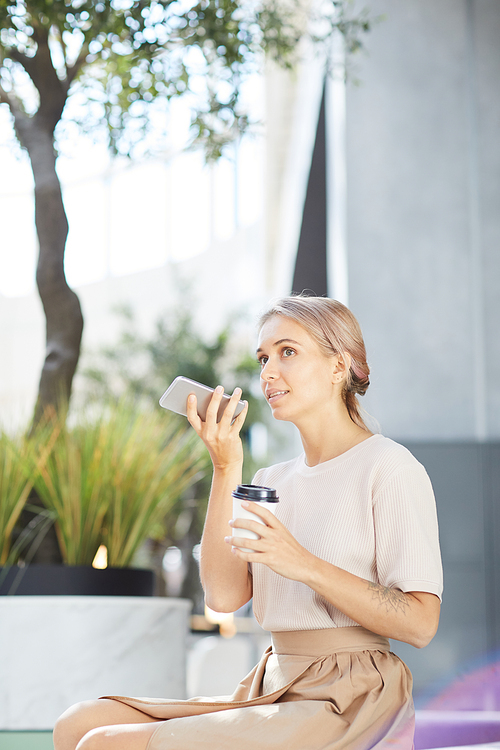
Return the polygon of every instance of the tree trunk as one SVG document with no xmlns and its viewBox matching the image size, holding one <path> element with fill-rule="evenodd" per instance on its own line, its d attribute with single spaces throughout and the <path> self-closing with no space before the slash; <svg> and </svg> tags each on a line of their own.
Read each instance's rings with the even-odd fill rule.
<svg viewBox="0 0 500 750">
<path fill-rule="evenodd" d="M 68 223 L 63 203 L 60 183 L 56 172 L 53 129 L 50 125 L 44 128 L 37 118 L 29 118 L 18 111 L 15 116 L 15 126 L 20 141 L 29 154 L 35 182 L 35 219 L 39 245 L 39 255 L 37 267 L 37 284 L 46 319 L 46 354 L 40 380 L 32 427 L 36 426 L 47 410 L 52 409 L 59 413 L 66 408 L 70 397 L 73 377 L 78 363 L 83 326 L 83 318 L 78 297 L 67 285 L 64 270 L 64 256 L 68 227 Z M 54 527 L 50 527 L 31 559 L 31 563 L 60 563 L 62 560 Z M 34 493 L 30 499 L 30 504 L 44 506 Z"/>
<path fill-rule="evenodd" d="M 66 406 L 70 397 L 73 377 L 78 363 L 83 326 L 83 317 L 78 297 L 68 286 L 64 271 L 64 253 L 68 230 L 68 224 L 62 198 L 61 187 L 57 174 L 52 128 L 44 128 L 37 116 L 30 118 L 22 115 L 16 118 L 16 129 L 22 144 L 28 152 L 31 162 L 35 185 L 35 219 L 39 245 L 39 256 L 36 276 L 38 289 L 46 317 L 46 354 L 39 385 L 39 392 L 34 415 L 34 426 L 38 423 L 46 410 L 52 408 L 58 412 Z"/>
</svg>

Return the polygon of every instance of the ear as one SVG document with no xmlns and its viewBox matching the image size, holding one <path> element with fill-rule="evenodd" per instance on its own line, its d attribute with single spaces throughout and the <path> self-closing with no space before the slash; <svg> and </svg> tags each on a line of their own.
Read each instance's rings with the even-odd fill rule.
<svg viewBox="0 0 500 750">
<path fill-rule="evenodd" d="M 342 382 L 347 376 L 350 369 L 352 358 L 348 352 L 338 353 L 334 358 L 333 377 L 333 382 L 336 383 Z"/>
</svg>

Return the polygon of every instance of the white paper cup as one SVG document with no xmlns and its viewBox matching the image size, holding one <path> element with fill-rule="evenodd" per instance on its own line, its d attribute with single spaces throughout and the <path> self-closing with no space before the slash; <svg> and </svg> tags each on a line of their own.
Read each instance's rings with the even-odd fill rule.
<svg viewBox="0 0 500 750">
<path fill-rule="evenodd" d="M 274 514 L 276 509 L 278 499 L 276 498 L 272 501 L 261 500 L 255 496 L 259 494 L 264 495 L 273 491 L 268 488 L 261 488 L 250 485 L 239 485 L 233 494 L 233 519 L 248 519 L 259 523 L 265 526 L 265 522 L 258 515 L 251 511 L 242 507 L 241 503 L 246 499 L 251 502 L 258 502 L 259 506 L 267 508 Z M 249 529 L 232 527 L 232 536 L 250 539 L 260 539 L 259 535 Z M 254 549 L 243 547 L 237 547 L 243 551 L 253 553 Z M 246 497 L 240 497 L 243 493 Z M 238 493 L 239 497 L 235 496 Z"/>
</svg>

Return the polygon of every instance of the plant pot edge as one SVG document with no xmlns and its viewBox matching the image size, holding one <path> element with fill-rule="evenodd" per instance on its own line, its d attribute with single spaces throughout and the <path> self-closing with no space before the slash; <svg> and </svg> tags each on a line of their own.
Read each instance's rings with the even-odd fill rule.
<svg viewBox="0 0 500 750">
<path fill-rule="evenodd" d="M 156 576 L 153 570 L 141 568 L 113 568 L 97 569 L 90 566 L 72 566 L 52 564 L 33 564 L 23 568 L 16 566 L 0 568 L 0 596 L 53 596 L 57 595 L 84 596 L 154 596 Z"/>
</svg>

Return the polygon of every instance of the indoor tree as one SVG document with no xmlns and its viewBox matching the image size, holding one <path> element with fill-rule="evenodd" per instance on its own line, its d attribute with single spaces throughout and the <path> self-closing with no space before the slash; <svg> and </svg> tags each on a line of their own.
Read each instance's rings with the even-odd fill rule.
<svg viewBox="0 0 500 750">
<path fill-rule="evenodd" d="M 56 165 L 61 124 L 70 119 L 84 130 L 104 129 L 111 151 L 132 156 L 150 126 L 149 111 L 155 103 L 181 96 L 188 96 L 192 110 L 191 141 L 203 146 L 209 158 L 217 158 L 225 145 L 249 127 L 249 118 L 240 105 L 241 83 L 260 63 L 264 53 L 286 66 L 294 65 L 300 41 L 306 38 L 326 46 L 336 29 L 345 36 L 348 51 L 359 47 L 359 37 L 370 25 L 364 13 L 349 15 L 349 0 L 330 1 L 318 5 L 313 18 L 305 9 L 312 4 L 293 0 L 161 0 L 0 0 L 0 104 L 9 108 L 18 142 L 27 151 L 33 172 L 35 191 L 35 219 L 39 245 L 37 284 L 46 317 L 46 354 L 41 376 L 34 421 L 38 421 L 46 408 L 68 402 L 79 353 L 84 320 L 78 298 L 67 284 L 63 265 L 68 226 Z"/>
</svg>

